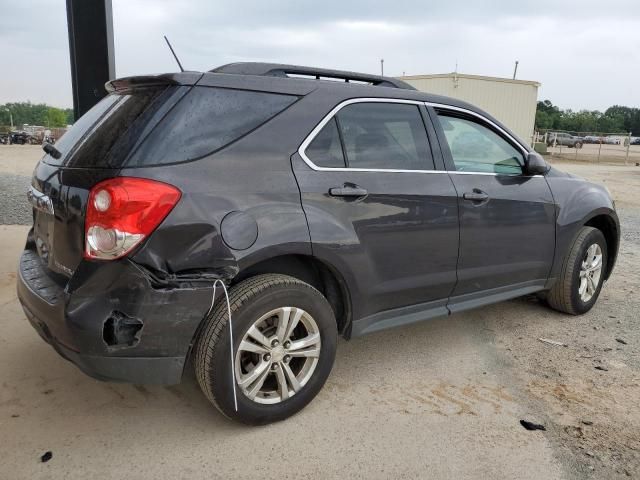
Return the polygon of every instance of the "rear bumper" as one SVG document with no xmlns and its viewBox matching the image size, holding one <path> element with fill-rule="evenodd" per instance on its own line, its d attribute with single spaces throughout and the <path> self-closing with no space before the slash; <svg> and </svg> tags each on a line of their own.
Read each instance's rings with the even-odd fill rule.
<svg viewBox="0 0 640 480">
<path fill-rule="evenodd" d="M 23 308 L 28 320 L 41 337 L 55 349 L 62 357 L 76 365 L 84 373 L 99 380 L 108 381 L 115 381 L 140 384 L 175 384 L 180 382 L 186 357 L 115 357 L 88 355 L 77 352 L 59 343 L 51 335 L 45 323 L 37 318 L 23 303 Z"/>
<path fill-rule="evenodd" d="M 97 379 L 144 384 L 175 384 L 180 383 L 186 358 L 197 328 L 210 303 L 211 288 L 154 289 L 142 271 L 134 267 L 127 261 L 116 264 L 95 264 L 79 268 L 65 286 L 48 276 L 42 261 L 35 251 L 27 249 L 23 252 L 20 262 L 17 286 L 18 297 L 28 320 L 41 337 L 63 357 L 78 366 L 83 372 Z M 109 323 L 116 317 L 134 321 L 141 326 L 131 341 L 116 343 L 107 333 Z M 78 283 L 78 276 L 82 277 L 82 282 Z"/>
</svg>

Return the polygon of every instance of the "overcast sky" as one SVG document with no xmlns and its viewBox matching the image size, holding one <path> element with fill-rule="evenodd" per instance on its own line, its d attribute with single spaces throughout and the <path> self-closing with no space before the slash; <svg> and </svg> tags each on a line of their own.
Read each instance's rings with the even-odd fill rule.
<svg viewBox="0 0 640 480">
<path fill-rule="evenodd" d="M 501 0 L 490 2 L 443 0 L 439 1 L 399 0 L 381 2 L 340 0 L 307 1 L 299 0 L 218 1 L 214 0 L 113 0 L 116 71 L 117 76 L 175 71 L 177 67 L 161 36 L 167 34 L 186 69 L 207 70 L 222 64 L 237 61 L 271 61 L 379 73 L 381 57 L 388 75 L 443 73 L 454 71 L 457 60 L 459 73 L 511 77 L 515 60 L 519 60 L 518 78 L 542 82 L 539 99 L 550 99 L 562 108 L 583 109 L 604 109 L 614 104 L 640 107 L 640 6 L 636 0 L 527 1 Z M 72 105 L 65 5 L 64 0 L 0 0 L 0 44 L 3 51 L 0 62 L 0 103 L 29 100 L 64 107 Z"/>
</svg>

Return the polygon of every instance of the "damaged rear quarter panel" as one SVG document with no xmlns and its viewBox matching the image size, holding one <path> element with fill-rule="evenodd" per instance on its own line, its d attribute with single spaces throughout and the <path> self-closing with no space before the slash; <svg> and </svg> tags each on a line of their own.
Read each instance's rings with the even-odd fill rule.
<svg viewBox="0 0 640 480">
<path fill-rule="evenodd" d="M 182 197 L 174 209 L 133 257 L 135 262 L 158 271 L 174 274 L 195 270 L 206 271 L 235 270 L 231 278 L 241 270 L 260 260 L 282 254 L 311 254 L 311 245 L 305 216 L 301 206 L 299 190 L 291 169 L 289 157 L 298 147 L 296 137 L 284 138 L 276 134 L 288 128 L 286 116 L 277 116 L 247 136 L 217 153 L 189 163 L 156 167 L 129 169 L 127 175 L 150 178 L 173 185 L 181 190 Z M 242 212 L 255 220 L 258 232 L 256 241 L 248 249 L 236 250 L 227 247 L 220 233 L 221 220 L 231 212 Z"/>
<path fill-rule="evenodd" d="M 74 343 L 82 346 L 82 352 L 89 355 L 136 356 L 158 357 L 186 355 L 194 332 L 211 303 L 211 288 L 206 285 L 159 288 L 154 286 L 143 268 L 139 268 L 126 258 L 118 261 L 106 263 L 82 262 L 74 277 L 80 279 L 77 283 L 72 280 L 67 289 L 66 320 L 70 329 L 75 333 Z M 139 340 L 132 345 L 109 345 L 104 336 L 104 325 L 115 313 L 142 322 Z"/>
<path fill-rule="evenodd" d="M 180 201 L 153 233 L 131 257 L 132 262 L 159 275 L 172 276 L 207 274 L 230 282 L 240 271 L 260 261 L 284 254 L 311 255 L 311 246 L 306 219 L 300 203 L 300 194 L 291 169 L 289 149 L 295 150 L 298 146 L 291 140 L 284 141 L 269 133 L 269 124 L 278 122 L 276 118 L 244 139 L 215 154 L 193 162 L 157 167 L 127 169 L 126 175 L 153 179 L 176 186 L 183 193 Z M 112 287 L 118 289 L 112 297 L 128 304 L 117 306 L 124 314 L 134 317 L 143 314 L 147 317 L 139 345 L 122 350 L 130 354 L 133 349 L 151 347 L 156 355 L 173 355 L 179 347 L 186 354 L 195 334 L 211 303 L 211 284 L 199 284 L 191 293 L 182 288 L 150 289 L 140 283 L 149 281 L 128 270 L 129 279 L 116 279 Z M 223 240 L 220 230 L 222 219 L 231 212 L 242 212 L 254 219 L 258 231 L 256 241 L 246 249 L 234 250 Z"/>
</svg>

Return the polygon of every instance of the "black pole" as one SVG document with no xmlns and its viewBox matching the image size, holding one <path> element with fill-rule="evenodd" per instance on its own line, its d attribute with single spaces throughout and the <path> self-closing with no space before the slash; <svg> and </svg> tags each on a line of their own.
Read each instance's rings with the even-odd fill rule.
<svg viewBox="0 0 640 480">
<path fill-rule="evenodd" d="M 66 0 L 72 85 L 75 121 L 107 94 L 103 84 L 115 78 L 112 8 L 111 0 Z"/>
</svg>

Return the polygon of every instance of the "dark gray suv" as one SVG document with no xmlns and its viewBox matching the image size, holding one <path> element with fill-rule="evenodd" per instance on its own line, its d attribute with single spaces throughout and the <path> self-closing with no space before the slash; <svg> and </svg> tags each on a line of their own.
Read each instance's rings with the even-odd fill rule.
<svg viewBox="0 0 640 480">
<path fill-rule="evenodd" d="M 576 315 L 591 309 L 614 265 L 621 233 L 613 201 L 605 188 L 547 166 L 543 159 L 494 118 L 467 103 L 419 92 L 397 79 L 355 73 L 276 64 L 238 63 L 203 73 L 190 72 L 115 80 L 106 85 L 110 93 L 53 146 L 36 166 L 28 196 L 33 207 L 34 223 L 19 263 L 18 294 L 27 317 L 39 334 L 62 355 L 96 378 L 139 383 L 177 383 L 191 362 L 205 395 L 227 416 L 253 425 L 282 420 L 303 408 L 320 391 L 334 363 L 337 336 L 355 337 L 536 292 L 554 309 Z M 216 279 L 228 286 L 229 306 L 220 286 L 212 299 Z"/>
</svg>

